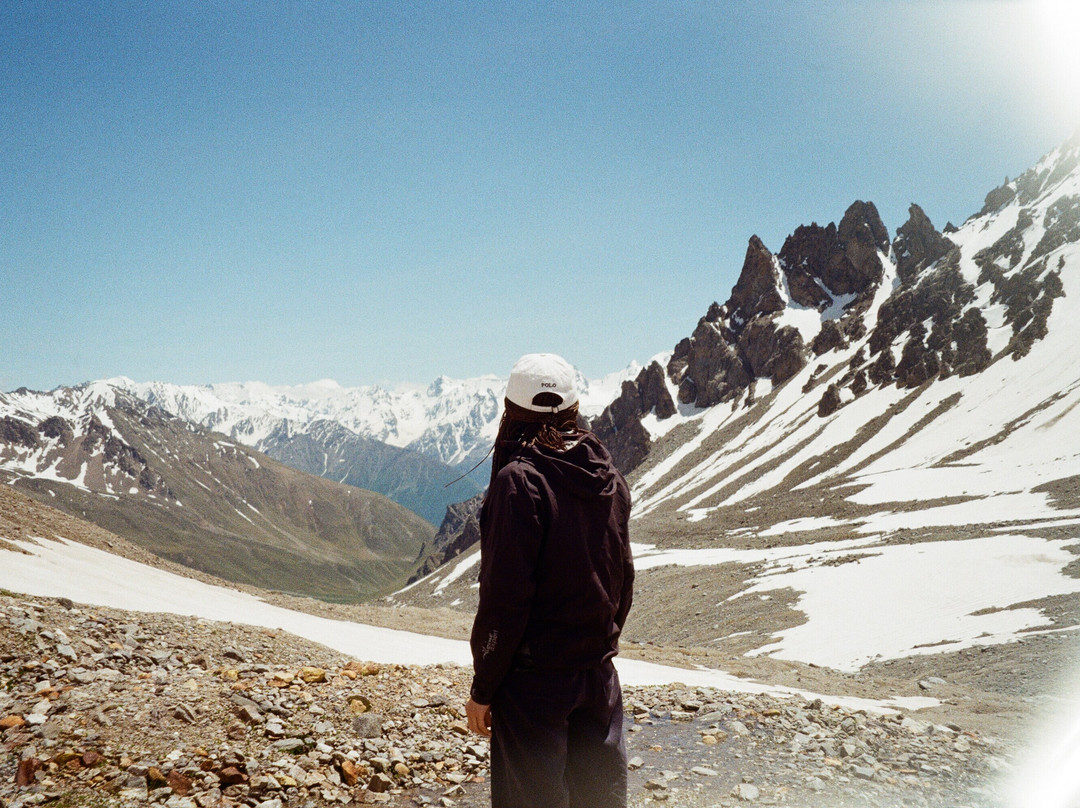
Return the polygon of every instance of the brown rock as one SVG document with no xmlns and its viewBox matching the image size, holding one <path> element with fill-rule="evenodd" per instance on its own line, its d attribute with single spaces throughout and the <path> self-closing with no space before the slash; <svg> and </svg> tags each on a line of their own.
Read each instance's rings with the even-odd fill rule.
<svg viewBox="0 0 1080 808">
<path fill-rule="evenodd" d="M 343 671 L 349 671 L 361 676 L 368 676 L 377 675 L 381 670 L 379 665 L 373 662 L 359 661 L 349 661 L 343 668 Z"/>
<path fill-rule="evenodd" d="M 308 684 L 322 683 L 327 681 L 326 673 L 324 669 L 310 666 L 306 666 L 301 668 L 298 674 L 299 678 L 304 682 Z"/>
<path fill-rule="evenodd" d="M 167 776 L 167 784 L 172 790 L 176 794 L 180 796 L 187 796 L 191 793 L 193 786 L 193 782 L 190 778 L 173 769 Z"/>
<path fill-rule="evenodd" d="M 346 758 L 340 762 L 339 767 L 342 779 L 346 785 L 351 787 L 356 785 L 359 779 L 360 771 L 354 762 Z"/>
<path fill-rule="evenodd" d="M 770 319 L 759 319 L 749 324 L 740 337 L 738 344 L 741 354 L 749 365 L 752 376 L 770 378 L 774 384 L 780 384 L 795 375 L 805 364 L 805 347 L 800 332 L 792 326 L 784 326 L 778 329 Z"/>
<path fill-rule="evenodd" d="M 242 772 L 234 766 L 229 766 L 218 772 L 218 776 L 223 786 L 236 785 L 246 783 L 248 779 L 248 775 Z"/>
<path fill-rule="evenodd" d="M 823 394 L 818 406 L 818 413 L 819 417 L 826 417 L 830 415 L 840 408 L 842 402 L 840 396 L 838 388 L 835 384 L 830 384 Z"/>
<path fill-rule="evenodd" d="M 951 241 L 936 230 L 925 213 L 918 205 L 912 204 L 909 208 L 909 220 L 897 230 L 897 235 L 893 242 L 893 249 L 897 259 L 897 270 L 900 280 L 907 284 L 912 282 L 919 272 L 946 254 L 954 245 Z"/>
<path fill-rule="evenodd" d="M 151 790 L 164 787 L 168 784 L 168 780 L 162 771 L 157 767 L 151 766 L 147 771 L 147 785 Z"/>
<path fill-rule="evenodd" d="M 0 731 L 24 726 L 26 722 L 21 715 L 9 715 L 2 719 L 0 719 Z"/>
<path fill-rule="evenodd" d="M 835 349 L 846 347 L 847 342 L 839 325 L 835 320 L 828 320 L 823 323 L 820 331 L 811 344 L 812 351 L 817 356 Z"/>
<path fill-rule="evenodd" d="M 92 750 L 88 750 L 81 755 L 81 763 L 83 767 L 90 768 L 103 764 L 105 761 L 105 757 L 96 751 Z"/>
<path fill-rule="evenodd" d="M 35 758 L 26 758 L 19 762 L 16 773 L 15 782 L 18 787 L 27 787 L 33 783 L 35 774 L 42 767 L 42 761 Z"/>
<path fill-rule="evenodd" d="M 772 254 L 765 246 L 758 236 L 754 235 L 750 239 L 739 279 L 733 289 L 727 305 L 728 312 L 733 315 L 741 316 L 743 320 L 749 320 L 758 315 L 778 312 L 784 309 L 785 303 L 780 291 L 780 276 Z"/>
<path fill-rule="evenodd" d="M 367 790 L 376 793 L 383 793 L 389 790 L 393 785 L 393 780 L 387 775 L 383 773 L 375 773 L 369 780 L 367 786 Z"/>
<path fill-rule="evenodd" d="M 356 694 L 349 696 L 348 701 L 349 709 L 352 714 L 358 715 L 366 713 L 370 711 L 372 707 L 371 700 L 362 695 Z"/>
</svg>

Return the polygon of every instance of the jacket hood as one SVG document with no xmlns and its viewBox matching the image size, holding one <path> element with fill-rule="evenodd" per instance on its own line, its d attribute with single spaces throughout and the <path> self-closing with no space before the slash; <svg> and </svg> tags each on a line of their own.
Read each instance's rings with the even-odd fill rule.
<svg viewBox="0 0 1080 808">
<path fill-rule="evenodd" d="M 614 496 L 618 475 L 609 453 L 600 441 L 590 432 L 585 432 L 565 450 L 558 451 L 539 446 L 524 447 L 514 457 L 530 463 L 552 483 L 581 497 Z"/>
</svg>

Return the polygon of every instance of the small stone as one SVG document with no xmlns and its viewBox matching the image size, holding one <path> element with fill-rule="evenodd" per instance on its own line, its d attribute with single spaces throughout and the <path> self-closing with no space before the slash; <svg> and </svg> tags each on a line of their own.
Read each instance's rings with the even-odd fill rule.
<svg viewBox="0 0 1080 808">
<path fill-rule="evenodd" d="M 105 762 L 105 757 L 96 751 L 90 750 L 83 753 L 80 759 L 81 765 L 86 768 L 91 768 L 99 765 Z"/>
<path fill-rule="evenodd" d="M 718 776 L 718 772 L 710 768 L 702 766 L 696 766 L 691 769 L 691 773 L 705 777 L 713 777 Z"/>
<path fill-rule="evenodd" d="M 354 762 L 346 758 L 340 762 L 339 766 L 343 782 L 348 786 L 352 787 L 356 785 L 359 779 L 360 771 Z"/>
<path fill-rule="evenodd" d="M 273 743 L 273 748 L 279 751 L 293 753 L 298 753 L 304 751 L 305 747 L 304 741 L 299 738 L 286 738 Z"/>
<path fill-rule="evenodd" d="M 24 726 L 26 722 L 22 716 L 18 715 L 9 715 L 0 720 L 0 731 Z"/>
<path fill-rule="evenodd" d="M 47 699 L 43 699 L 38 701 L 31 710 L 31 715 L 47 715 L 51 707 L 51 702 Z"/>
<path fill-rule="evenodd" d="M 726 725 L 729 730 L 735 734 L 741 736 L 745 736 L 750 734 L 750 732 L 746 726 L 741 721 L 733 720 L 732 721 L 728 721 Z"/>
<path fill-rule="evenodd" d="M 873 780 L 877 771 L 873 768 L 868 766 L 859 766 L 857 765 L 852 767 L 853 772 L 857 778 L 865 780 Z"/>
<path fill-rule="evenodd" d="M 360 738 L 378 738 L 382 736 L 382 730 L 383 716 L 373 713 L 369 713 L 353 717 L 352 728 L 355 734 Z"/>
<path fill-rule="evenodd" d="M 381 671 L 380 666 L 375 663 L 369 662 L 351 661 L 343 667 L 343 671 L 348 671 L 360 676 L 372 676 L 376 675 Z"/>
<path fill-rule="evenodd" d="M 242 772 L 237 768 L 232 765 L 221 770 L 218 774 L 219 779 L 222 784 L 228 786 L 246 783 L 248 779 L 248 775 Z"/>
<path fill-rule="evenodd" d="M 167 783 L 174 793 L 181 796 L 186 796 L 191 793 L 193 786 L 193 781 L 188 777 L 176 770 L 171 770 L 167 777 Z"/>
<path fill-rule="evenodd" d="M 718 742 L 717 736 L 710 734 L 701 736 L 701 742 L 705 745 L 716 745 Z"/>
<path fill-rule="evenodd" d="M 42 761 L 32 757 L 21 760 L 18 765 L 16 773 L 15 782 L 18 787 L 26 787 L 34 782 L 35 775 L 42 765 Z"/>
<path fill-rule="evenodd" d="M 326 673 L 324 669 L 310 666 L 306 666 L 301 668 L 298 674 L 299 678 L 304 682 L 308 684 L 322 683 L 326 681 Z"/>
<path fill-rule="evenodd" d="M 369 780 L 367 786 L 367 790 L 379 794 L 388 791 L 393 785 L 393 780 L 386 774 L 379 772 L 373 775 Z"/>
<path fill-rule="evenodd" d="M 732 794 L 740 800 L 752 802 L 757 800 L 760 795 L 759 789 L 754 785 L 746 783 L 739 783 L 734 790 Z"/>
<path fill-rule="evenodd" d="M 372 707 L 371 700 L 362 695 L 355 694 L 348 697 L 348 704 L 350 712 L 355 715 L 360 715 L 369 712 Z"/>
<path fill-rule="evenodd" d="M 644 764 L 644 760 L 639 756 L 634 756 L 628 761 L 627 765 L 628 769 L 632 770 L 636 770 L 641 768 Z"/>
<path fill-rule="evenodd" d="M 163 772 L 156 766 L 148 767 L 146 776 L 147 780 L 147 785 L 150 790 L 154 790 L 168 785 L 167 779 Z"/>
</svg>

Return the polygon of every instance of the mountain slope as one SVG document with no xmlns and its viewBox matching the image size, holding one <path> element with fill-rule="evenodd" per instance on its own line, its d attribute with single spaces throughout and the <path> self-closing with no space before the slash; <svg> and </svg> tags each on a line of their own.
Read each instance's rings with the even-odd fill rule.
<svg viewBox="0 0 1080 808">
<path fill-rule="evenodd" d="M 1048 504 L 1064 480 L 1080 473 L 1080 448 L 1067 437 L 1080 431 L 1080 368 L 1074 349 L 1080 305 L 1080 170 L 1080 143 L 1074 140 L 1013 182 L 991 193 L 982 212 L 945 236 L 936 232 L 917 206 L 887 251 L 882 240 L 876 243 L 881 282 L 833 320 L 823 308 L 820 329 L 801 353 L 777 349 L 770 357 L 794 369 L 788 382 L 754 405 L 755 389 L 778 381 L 753 373 L 744 385 L 732 383 L 732 374 L 707 376 L 706 390 L 727 383 L 725 404 L 686 416 L 677 449 L 654 453 L 642 464 L 635 488 L 638 520 L 659 511 L 700 519 L 743 516 L 747 508 L 768 506 L 783 497 L 792 503 L 786 518 L 815 516 L 810 489 L 853 514 L 876 511 L 888 503 L 932 497 L 960 499 L 1023 494 L 1031 505 Z M 692 362 L 680 369 L 677 351 L 667 370 L 683 404 L 709 404 L 696 391 L 704 385 Z M 755 314 L 770 326 L 808 314 L 807 308 L 790 302 L 779 315 Z M 773 265 L 788 275 L 808 265 L 785 258 L 794 235 Z M 698 330 L 714 325 L 708 316 Z"/>
<path fill-rule="evenodd" d="M 394 587 L 413 568 L 419 550 L 434 532 L 430 524 L 382 496 L 295 471 L 253 451 L 176 419 L 128 394 L 101 382 L 45 394 L 22 390 L 0 396 L 0 473 L 19 489 L 72 514 L 81 516 L 166 558 L 238 582 L 337 600 L 360 600 Z"/>
<path fill-rule="evenodd" d="M 856 202 L 837 225 L 800 227 L 774 255 L 756 236 L 750 242 L 741 275 L 726 304 L 713 304 L 689 337 L 647 366 L 593 424 L 629 475 L 634 503 L 631 530 L 636 555 L 639 601 L 654 608 L 631 612 L 626 641 L 685 645 L 702 653 L 796 661 L 848 671 L 893 669 L 913 657 L 935 653 L 942 669 L 970 666 L 971 647 L 1054 641 L 1055 633 L 1080 624 L 1080 359 L 1080 135 L 1016 179 L 989 193 L 982 210 L 958 228 L 938 232 L 917 205 L 892 239 L 871 203 Z M 475 608 L 475 549 L 393 596 L 397 602 Z"/>
</svg>

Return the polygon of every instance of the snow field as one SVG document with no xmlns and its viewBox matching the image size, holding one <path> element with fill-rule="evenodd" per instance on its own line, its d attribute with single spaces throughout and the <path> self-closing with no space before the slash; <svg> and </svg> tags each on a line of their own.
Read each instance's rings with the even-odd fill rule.
<svg viewBox="0 0 1080 808">
<path fill-rule="evenodd" d="M 429 665 L 443 662 L 471 666 L 469 643 L 413 633 L 318 617 L 270 605 L 251 595 L 189 579 L 74 542 L 42 539 L 38 543 L 12 542 L 25 552 L 0 550 L 0 587 L 24 594 L 47 597 L 67 597 L 77 602 L 134 611 L 168 613 L 284 630 L 359 659 L 386 664 Z M 886 713 L 896 708 L 913 710 L 938 704 L 934 698 L 895 698 L 880 701 L 826 696 L 753 682 L 715 670 L 676 668 L 617 658 L 620 679 L 627 685 L 663 685 L 677 682 L 690 686 L 708 686 L 736 692 L 766 692 L 784 696 L 798 694 L 855 709 Z"/>
</svg>

